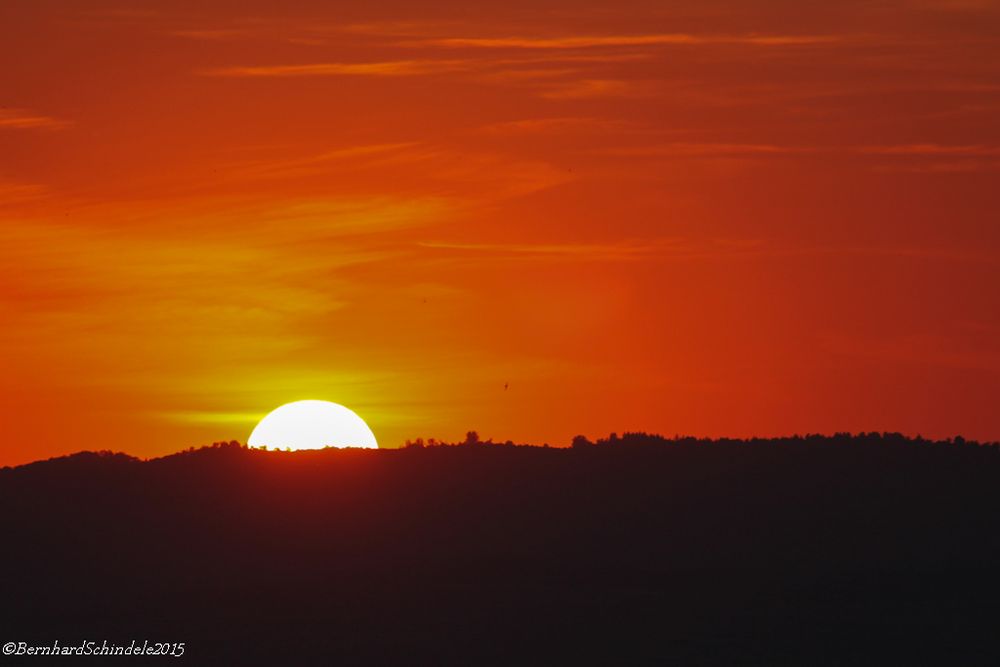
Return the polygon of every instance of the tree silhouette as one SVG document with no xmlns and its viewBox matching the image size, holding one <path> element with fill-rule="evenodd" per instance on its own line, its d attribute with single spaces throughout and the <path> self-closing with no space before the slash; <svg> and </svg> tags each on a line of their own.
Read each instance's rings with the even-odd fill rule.
<svg viewBox="0 0 1000 667">
<path fill-rule="evenodd" d="M 590 664 L 771 665 L 1000 664 L 1000 647 L 994 641 L 999 584 L 1000 447 L 995 443 L 915 440 L 894 432 L 715 440 L 629 432 L 591 442 L 582 435 L 561 449 L 488 442 L 472 431 L 456 447 L 430 440 L 404 451 L 324 450 L 287 453 L 248 449 L 232 442 L 146 461 L 120 454 L 86 452 L 0 471 L 0 523 L 5 602 L 16 611 L 4 619 L 8 636 L 44 640 L 104 632 L 182 638 L 198 648 L 199 664 L 317 664 L 335 657 L 338 664 L 523 664 Z M 386 617 L 407 619 L 405 630 L 386 632 Z"/>
</svg>

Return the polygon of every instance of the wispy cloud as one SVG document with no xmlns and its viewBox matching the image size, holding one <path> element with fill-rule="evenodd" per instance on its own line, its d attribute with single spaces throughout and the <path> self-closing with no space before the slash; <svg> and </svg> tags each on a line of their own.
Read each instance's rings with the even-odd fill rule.
<svg viewBox="0 0 1000 667">
<path fill-rule="evenodd" d="M 201 71 L 201 74 L 208 76 L 257 78 L 274 77 L 368 76 L 377 76 L 390 77 L 424 75 L 458 71 L 471 68 L 468 60 L 432 60 L 407 60 L 351 63 L 314 63 L 287 65 L 242 66 L 226 67 Z"/>
<path fill-rule="evenodd" d="M 851 255 L 885 257 L 900 257 L 937 262 L 983 262 L 996 263 L 996 258 L 987 252 L 978 253 L 963 249 L 910 246 L 867 246 L 800 244 L 753 238 L 734 237 L 690 238 L 680 237 L 662 238 L 628 239 L 596 243 L 483 243 L 459 241 L 435 240 L 417 242 L 418 247 L 441 253 L 441 258 L 449 261 L 481 263 L 488 260 L 500 262 L 534 261 L 545 262 L 563 261 L 568 262 L 705 261 L 744 259 L 771 259 L 785 257 Z"/>
<path fill-rule="evenodd" d="M 845 36 L 831 35 L 705 35 L 682 33 L 663 33 L 638 35 L 605 35 L 546 37 L 454 37 L 430 39 L 407 43 L 411 45 L 426 45 L 455 48 L 534 49 L 576 49 L 631 46 L 695 45 L 711 44 L 728 45 L 777 46 L 797 46 L 823 44 L 844 41 Z"/>
<path fill-rule="evenodd" d="M 422 201 L 440 200 L 450 207 L 466 208 L 486 203 L 490 204 L 553 187 L 574 179 L 567 171 L 546 161 L 514 156 L 506 152 L 469 150 L 441 144 L 414 142 L 391 143 L 343 147 L 294 157 L 258 158 L 219 166 L 216 178 L 245 187 L 247 182 L 296 178 L 301 182 L 319 182 L 327 190 L 336 182 L 344 182 L 345 195 L 357 183 L 365 183 L 368 175 L 377 174 L 377 180 L 396 193 L 437 193 L 434 197 L 416 197 Z"/>
<path fill-rule="evenodd" d="M 453 241 L 424 241 L 417 244 L 422 248 L 450 253 L 459 257 L 472 257 L 476 262 L 486 258 L 504 261 L 517 260 L 605 262 L 675 259 L 700 259 L 760 254 L 767 250 L 761 241 L 754 239 L 719 239 L 697 240 L 674 238 L 659 238 L 642 240 L 626 240 L 603 243 L 523 243 L 505 244 L 473 243 Z"/>
<path fill-rule="evenodd" d="M 1000 171 L 1000 160 L 992 160 L 970 159 L 965 158 L 960 160 L 940 160 L 884 164 L 876 165 L 875 170 L 881 172 L 901 172 L 935 174 L 962 174 Z"/>
<path fill-rule="evenodd" d="M 352 38 L 419 38 L 436 37 L 469 28 L 467 23 L 456 21 L 394 21 L 346 23 L 339 21 L 270 16 L 266 18 L 232 17 L 227 21 L 221 19 L 212 23 L 200 25 L 190 23 L 185 27 L 167 29 L 164 34 L 191 39 L 213 41 L 245 39 L 263 39 L 315 46 L 343 40 L 345 36 Z"/>
<path fill-rule="evenodd" d="M 577 68 L 532 67 L 530 68 L 510 68 L 493 71 L 485 72 L 477 78 L 482 81 L 504 84 L 525 85 L 541 85 L 569 77 L 577 76 L 581 70 Z"/>
<path fill-rule="evenodd" d="M 855 152 L 876 158 L 881 157 L 886 159 L 876 168 L 880 171 L 923 173 L 932 174 L 956 174 L 1000 171 L 1000 146 L 980 145 L 951 145 L 927 143 L 929 144 L 912 144 L 856 147 Z"/>
<path fill-rule="evenodd" d="M 316 154 L 294 158 L 250 161 L 227 166 L 224 172 L 231 178 L 284 178 L 301 176 L 322 171 L 339 162 L 350 162 L 353 166 L 371 159 L 391 155 L 418 146 L 415 142 L 390 143 L 342 147 Z"/>
<path fill-rule="evenodd" d="M 821 146 L 708 142 L 677 143 L 612 148 L 599 151 L 605 155 L 628 157 L 670 158 L 695 157 L 757 156 L 761 157 L 795 155 L 843 155 L 922 158 L 940 158 L 944 157 L 965 158 L 1000 157 L 1000 146 L 978 145 L 914 144 L 859 146 Z"/>
<path fill-rule="evenodd" d="M 359 22 L 320 27 L 311 26 L 310 29 L 331 32 L 345 32 L 377 37 L 386 36 L 396 37 L 405 36 L 416 36 L 439 35 L 457 30 L 465 26 L 464 22 L 453 20 L 448 21 L 440 20 L 433 21 L 427 20 L 402 20 L 398 21 L 383 21 Z"/>
<path fill-rule="evenodd" d="M 324 318 L 355 300 L 363 287 L 350 279 L 348 271 L 367 264 L 389 261 L 400 252 L 387 245 L 384 232 L 432 225 L 448 219 L 447 203 L 438 200 L 375 197 L 351 199 L 314 199 L 236 204 L 212 199 L 157 210 L 154 204 L 106 205 L 78 212 L 72 225 L 61 218 L 6 218 L 0 228 L 0 266 L 17 267 L 5 277 L 4 316 L 19 325 L 0 332 L 0 342 L 8 351 L 26 349 L 36 354 L 50 349 L 72 357 L 78 364 L 101 363 L 107 349 L 129 349 L 93 382 L 131 382 L 134 362 L 155 349 L 157 358 L 202 362 L 225 363 L 247 355 L 269 358 L 324 335 L 323 330 L 304 330 L 302 324 Z"/>
<path fill-rule="evenodd" d="M 468 253 L 509 256 L 530 256 L 549 259 L 558 258 L 572 258 L 586 260 L 622 260 L 633 259 L 652 254 L 656 249 L 656 244 L 621 243 L 601 244 L 493 244 L 438 241 L 418 242 L 419 247 L 435 250 L 452 251 Z"/>
<path fill-rule="evenodd" d="M 601 97 L 621 97 L 639 94 L 642 90 L 636 83 L 628 81 L 611 79 L 583 79 L 583 80 L 564 83 L 541 93 L 541 97 L 549 99 L 581 99 Z"/>
<path fill-rule="evenodd" d="M 599 151 L 603 154 L 624 157 L 693 157 L 738 156 L 754 155 L 759 156 L 809 153 L 816 152 L 816 148 L 795 146 L 787 146 L 771 144 L 763 144 L 675 142 L 666 144 L 612 148 Z"/>
<path fill-rule="evenodd" d="M 245 245 L 265 248 L 276 243 L 288 247 L 303 247 L 315 242 L 380 234 L 389 231 L 421 227 L 448 220 L 453 210 L 453 203 L 446 198 L 433 196 L 409 197 L 382 195 L 362 197 L 363 196 L 319 196 L 281 199 L 265 198 L 258 201 L 243 199 L 225 199 L 197 200 L 179 206 L 155 209 L 142 223 L 163 233 L 172 230 L 183 237 L 195 228 L 205 240 L 234 240 Z M 328 257 L 325 261 L 338 261 L 338 257 Z M 131 217 L 136 217 L 133 203 Z M 123 214 L 110 212 L 109 216 Z"/>
<path fill-rule="evenodd" d="M 979 157 L 1000 156 L 1000 146 L 978 145 L 950 145 L 927 143 L 929 144 L 914 144 L 861 147 L 857 149 L 859 152 L 878 155 L 901 156 L 960 156 Z"/>
<path fill-rule="evenodd" d="M 556 51 L 551 53 L 529 55 L 530 52 L 512 57 L 498 58 L 494 62 L 499 65 L 511 65 L 567 63 L 597 65 L 606 65 L 614 63 L 631 63 L 651 59 L 651 53 L 634 50 L 626 50 L 621 52 L 603 52 L 597 53 Z"/>
<path fill-rule="evenodd" d="M 254 32 L 250 30 L 241 28 L 206 28 L 202 29 L 190 29 L 169 31 L 171 35 L 181 37 L 199 40 L 214 41 L 228 40 L 254 36 Z"/>
<path fill-rule="evenodd" d="M 536 118 L 508 121 L 495 123 L 482 127 L 480 131 L 490 134 L 518 134 L 557 133 L 589 130 L 622 128 L 631 125 L 627 121 L 586 117 L 554 117 L 550 118 Z"/>
<path fill-rule="evenodd" d="M 21 109 L 0 109 L 0 129 L 63 129 L 70 126 L 71 122 L 35 113 Z"/>
<path fill-rule="evenodd" d="M 545 190 L 571 181 L 575 178 L 566 171 L 545 161 L 513 157 L 498 153 L 472 153 L 447 149 L 426 153 L 421 162 L 426 168 L 426 175 L 453 191 L 455 195 L 482 202 L 496 202 Z"/>
</svg>

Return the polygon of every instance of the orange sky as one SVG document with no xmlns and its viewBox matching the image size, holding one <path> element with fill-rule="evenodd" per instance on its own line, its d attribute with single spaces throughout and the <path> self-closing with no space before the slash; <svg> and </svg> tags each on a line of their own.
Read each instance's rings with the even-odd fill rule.
<svg viewBox="0 0 1000 667">
<path fill-rule="evenodd" d="M 573 435 L 641 430 L 711 436 L 873 430 L 1000 439 L 1000 226 L 1000 4 L 989 0 L 588 2 L 123 2 L 13 0 L 0 4 L 0 418 L 5 427 L 0 464 L 13 464 L 84 449 L 108 448 L 148 457 L 229 438 L 244 441 L 258 418 L 282 402 L 321 397 L 350 406 L 369 422 L 383 447 L 417 436 L 459 439 L 469 428 L 496 439 L 567 444 Z"/>
</svg>

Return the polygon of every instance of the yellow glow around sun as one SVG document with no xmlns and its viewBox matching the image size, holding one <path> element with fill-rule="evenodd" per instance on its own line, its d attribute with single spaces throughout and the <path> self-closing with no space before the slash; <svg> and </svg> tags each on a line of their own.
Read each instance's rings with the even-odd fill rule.
<svg viewBox="0 0 1000 667">
<path fill-rule="evenodd" d="M 336 403 L 317 400 L 304 400 L 286 404 L 274 410 L 260 421 L 248 439 L 248 446 L 272 449 L 320 449 L 326 447 L 345 447 L 378 448 L 375 436 L 364 420 L 351 410 Z"/>
</svg>

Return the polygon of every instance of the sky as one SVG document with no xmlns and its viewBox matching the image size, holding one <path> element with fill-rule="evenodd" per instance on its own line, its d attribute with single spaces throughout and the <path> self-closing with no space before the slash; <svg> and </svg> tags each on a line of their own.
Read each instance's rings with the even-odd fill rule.
<svg viewBox="0 0 1000 667">
<path fill-rule="evenodd" d="M 455 440 L 474 429 L 484 438 L 566 446 L 573 436 L 640 430 L 714 437 L 885 430 L 925 436 L 1000 439 L 1000 195 L 1000 2 L 981 0 L 767 0 L 411 2 L 10 0 L 0 5 L 0 358 L 0 466 L 89 449 L 110 449 L 148 458 L 219 440 L 245 440 L 259 418 L 282 403 L 311 397 L 343 403 L 367 420 L 384 448 L 418 437 Z"/>
</svg>

